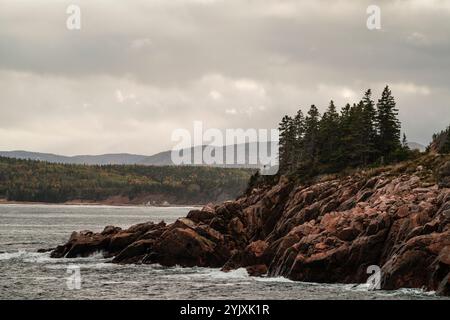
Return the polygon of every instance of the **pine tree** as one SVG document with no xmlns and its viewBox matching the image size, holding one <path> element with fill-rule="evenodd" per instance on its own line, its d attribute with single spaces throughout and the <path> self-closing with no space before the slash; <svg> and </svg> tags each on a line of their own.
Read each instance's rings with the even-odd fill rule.
<svg viewBox="0 0 450 320">
<path fill-rule="evenodd" d="M 340 122 L 339 115 L 337 111 L 333 101 L 330 101 L 330 104 L 319 123 L 319 139 L 320 151 L 319 158 L 322 163 L 332 163 L 336 161 L 338 157 L 338 152 L 340 140 Z"/>
<path fill-rule="evenodd" d="M 337 158 L 336 162 L 338 167 L 343 167 L 348 165 L 348 157 L 350 149 L 349 146 L 351 130 L 351 115 L 350 117 L 351 110 L 351 106 L 348 102 L 343 109 L 342 107 L 339 119 L 340 137 L 340 142 L 339 147 L 337 151 Z"/>
<path fill-rule="evenodd" d="M 391 161 L 395 153 L 401 146 L 400 139 L 400 132 L 401 126 L 397 117 L 398 115 L 398 109 L 396 109 L 396 103 L 388 86 L 387 85 L 383 91 L 381 99 L 379 99 L 377 106 L 378 111 L 377 116 L 378 142 L 378 148 L 382 156 L 386 158 Z"/>
<path fill-rule="evenodd" d="M 387 85 L 375 108 L 371 90 L 367 90 L 359 103 L 351 105 L 347 104 L 339 114 L 332 100 L 322 117 L 315 105 L 311 106 L 305 118 L 300 109 L 294 117 L 285 116 L 280 123 L 280 173 L 295 173 L 301 176 L 310 176 L 322 172 L 334 172 L 346 167 L 366 166 L 380 159 L 380 156 L 390 161 L 407 159 L 411 154 L 406 144 L 406 135 L 401 143 L 400 125 L 395 101 Z M 450 152 L 450 142 L 448 142 L 448 152 Z"/>
<path fill-rule="evenodd" d="M 286 115 L 283 118 L 279 126 L 279 162 L 280 170 L 282 173 L 286 172 L 290 170 L 292 166 L 295 140 L 295 132 L 292 118 Z"/>
<path fill-rule="evenodd" d="M 319 150 L 319 128 L 320 114 L 316 106 L 312 105 L 309 110 L 307 115 L 305 119 L 305 125 L 304 146 L 305 158 L 307 162 L 316 163 L 317 157 Z"/>
<path fill-rule="evenodd" d="M 293 166 L 297 168 L 304 159 L 304 140 L 303 140 L 305 132 L 305 118 L 300 108 L 293 120 L 294 132 L 295 137 L 294 146 L 294 155 Z"/>
<path fill-rule="evenodd" d="M 377 145 L 377 131 L 376 126 L 377 116 L 377 112 L 375 108 L 375 104 L 371 97 L 371 89 L 368 89 L 365 93 L 362 102 L 362 121 L 363 151 L 362 149 L 363 164 L 367 165 L 366 164 L 375 160 L 378 154 Z"/>
<path fill-rule="evenodd" d="M 347 153 L 348 163 L 353 166 L 358 166 L 364 164 L 365 160 L 367 136 L 366 135 L 366 128 L 364 122 L 364 106 L 362 100 L 358 104 L 354 104 L 350 109 L 349 116 L 349 123 L 350 131 L 348 134 L 347 145 Z"/>
<path fill-rule="evenodd" d="M 402 143 L 402 147 L 405 149 L 409 149 L 407 138 L 405 132 L 403 135 Z"/>
</svg>

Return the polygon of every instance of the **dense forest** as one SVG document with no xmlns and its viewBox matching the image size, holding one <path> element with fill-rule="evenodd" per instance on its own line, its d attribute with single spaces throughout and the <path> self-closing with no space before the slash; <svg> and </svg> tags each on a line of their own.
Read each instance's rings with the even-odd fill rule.
<svg viewBox="0 0 450 320">
<path fill-rule="evenodd" d="M 207 167 L 183 166 L 168 166 L 164 167 L 129 165 L 115 165 L 97 166 L 58 164 L 28 160 L 22 160 L 0 157 L 0 197 L 12 201 L 24 201 L 58 203 L 74 200 L 82 200 L 101 201 L 113 196 L 124 196 L 132 199 L 147 194 L 157 194 L 167 199 L 175 199 L 176 204 L 196 204 L 219 201 L 234 198 L 244 190 L 249 178 L 254 171 L 247 169 L 231 169 Z"/>
<path fill-rule="evenodd" d="M 446 129 L 440 132 L 433 135 L 433 139 L 431 144 L 430 145 L 427 149 L 428 151 L 432 151 L 440 153 L 450 153 L 450 127 L 449 125 Z"/>
<path fill-rule="evenodd" d="M 405 134 L 401 137 L 401 124 L 398 118 L 398 111 L 395 100 L 390 89 L 387 85 L 383 91 L 381 98 L 375 103 L 370 89 L 366 91 L 360 102 L 352 105 L 348 104 L 339 111 L 332 100 L 322 117 L 314 104 L 305 116 L 300 109 L 295 116 L 285 116 L 280 123 L 280 174 L 291 174 L 303 177 L 336 172 L 346 168 L 363 167 L 379 165 L 405 160 L 410 157 L 414 156 L 415 152 L 409 150 Z"/>
<path fill-rule="evenodd" d="M 352 105 L 347 104 L 339 111 L 332 100 L 322 116 L 317 107 L 313 104 L 305 116 L 301 109 L 293 116 L 285 115 L 279 125 L 280 138 L 279 145 L 279 162 L 280 168 L 276 176 L 260 176 L 257 171 L 250 179 L 247 189 L 247 193 L 259 185 L 276 183 L 280 176 L 284 175 L 291 179 L 303 182 L 321 174 L 338 173 L 348 169 L 374 167 L 385 165 L 417 157 L 421 153 L 417 150 L 409 150 L 406 134 L 401 135 L 401 124 L 398 118 L 398 111 L 395 100 L 390 89 L 387 85 L 377 103 L 373 100 L 371 88 L 367 90 L 360 101 Z"/>
</svg>

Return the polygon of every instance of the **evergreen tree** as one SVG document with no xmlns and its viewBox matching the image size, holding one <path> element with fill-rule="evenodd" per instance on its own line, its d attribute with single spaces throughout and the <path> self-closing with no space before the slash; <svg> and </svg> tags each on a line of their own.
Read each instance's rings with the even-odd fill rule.
<svg viewBox="0 0 450 320">
<path fill-rule="evenodd" d="M 336 161 L 338 157 L 338 152 L 340 140 L 340 122 L 339 115 L 337 111 L 333 101 L 330 101 L 330 104 L 319 123 L 319 135 L 320 155 L 319 155 L 321 163 L 331 163 Z"/>
<path fill-rule="evenodd" d="M 450 153 L 450 126 L 449 126 L 446 131 L 446 138 L 445 142 L 442 147 L 440 152 L 443 153 Z"/>
<path fill-rule="evenodd" d="M 293 150 L 295 143 L 295 131 L 293 119 L 291 117 L 286 115 L 283 118 L 279 126 L 279 164 L 281 172 L 285 172 L 289 171 L 292 166 L 293 162 Z"/>
<path fill-rule="evenodd" d="M 348 134 L 347 145 L 347 153 L 348 163 L 352 166 L 357 166 L 365 163 L 365 159 L 367 138 L 366 133 L 366 129 L 363 117 L 364 117 L 364 106 L 362 100 L 358 104 L 354 104 L 350 109 L 349 116 L 349 121 L 350 131 Z"/>
<path fill-rule="evenodd" d="M 338 167 L 343 167 L 347 165 L 349 152 L 350 152 L 350 145 L 349 143 L 351 139 L 350 135 L 351 133 L 351 115 L 350 117 L 351 109 L 351 105 L 348 103 L 342 108 L 339 119 L 340 137 L 340 143 L 339 147 L 337 151 L 337 163 Z"/>
<path fill-rule="evenodd" d="M 411 153 L 406 144 L 406 136 L 402 145 L 400 137 L 400 123 L 397 117 L 398 113 L 395 102 L 390 90 L 386 86 L 376 108 L 372 97 L 372 93 L 370 89 L 365 92 L 362 100 L 357 104 L 347 104 L 339 114 L 332 100 L 322 117 L 315 105 L 311 106 L 305 118 L 300 109 L 294 117 L 285 116 L 280 123 L 280 173 L 296 173 L 301 176 L 311 176 L 320 172 L 334 172 L 346 167 L 366 166 L 376 161 L 382 157 L 389 161 L 406 159 Z M 450 142 L 447 150 L 450 152 Z"/>
<path fill-rule="evenodd" d="M 407 138 L 405 132 L 403 135 L 402 143 L 402 147 L 405 149 L 409 149 Z"/>
<path fill-rule="evenodd" d="M 305 158 L 307 162 L 315 163 L 317 159 L 318 151 L 319 153 L 319 128 L 320 114 L 316 106 L 312 105 L 309 110 L 307 115 L 305 119 L 305 125 L 304 146 Z"/>
<path fill-rule="evenodd" d="M 381 99 L 379 99 L 377 106 L 378 111 L 377 116 L 378 142 L 378 148 L 382 156 L 387 158 L 388 160 L 392 160 L 394 153 L 401 147 L 400 138 L 400 123 L 397 117 L 398 115 L 398 109 L 396 109 L 396 103 L 388 86 L 387 85 L 383 91 Z"/>
<path fill-rule="evenodd" d="M 293 165 L 297 168 L 304 159 L 304 148 L 303 141 L 304 143 L 305 125 L 305 118 L 300 108 L 293 120 L 294 132 L 295 136 L 294 149 L 293 154 L 294 152 L 294 161 Z"/>
<path fill-rule="evenodd" d="M 377 145 L 377 128 L 376 130 L 377 113 L 374 102 L 371 96 L 372 92 L 369 88 L 365 93 L 362 102 L 362 124 L 363 148 L 362 152 L 363 162 L 364 165 L 375 160 L 378 154 Z"/>
<path fill-rule="evenodd" d="M 427 147 L 427 151 L 433 150 L 439 153 L 450 153 L 450 127 L 449 125 L 446 129 L 441 131 L 441 132 L 433 134 L 431 144 Z"/>
</svg>

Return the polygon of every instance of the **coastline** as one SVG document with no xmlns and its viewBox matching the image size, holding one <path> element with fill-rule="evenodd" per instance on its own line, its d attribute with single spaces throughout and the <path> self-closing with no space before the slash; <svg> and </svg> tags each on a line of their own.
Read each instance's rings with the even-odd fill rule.
<svg viewBox="0 0 450 320">
<path fill-rule="evenodd" d="M 207 204 L 157 204 L 159 203 L 152 204 L 119 202 L 97 201 L 90 201 L 76 200 L 58 203 L 44 202 L 15 201 L 12 201 L 4 199 L 0 199 L 0 205 L 36 205 L 61 206 L 61 205 L 68 206 L 105 206 L 128 207 L 162 207 L 160 208 L 168 207 L 185 207 L 202 208 Z"/>
<path fill-rule="evenodd" d="M 248 193 L 234 201 L 228 201 L 215 206 L 207 206 L 200 210 L 191 210 L 185 218 L 180 218 L 171 223 L 140 223 L 125 229 L 108 225 L 100 232 L 86 230 L 72 232 L 67 242 L 57 246 L 50 254 L 51 258 L 70 258 L 87 257 L 98 252 L 103 252 L 103 256 L 112 258 L 111 262 L 119 264 L 157 264 L 167 267 L 179 266 L 184 267 L 218 268 L 226 272 L 245 268 L 249 276 L 282 277 L 295 281 L 314 283 L 368 283 L 371 268 L 375 267 L 379 274 L 379 290 L 396 290 L 404 288 L 420 288 L 444 296 L 450 296 L 450 184 L 446 170 L 450 167 L 449 156 L 438 155 L 377 169 L 377 171 L 363 171 L 340 177 L 329 176 L 305 185 L 297 184 L 284 176 L 275 184 L 253 189 Z M 433 168 L 438 168 L 438 177 L 433 176 Z"/>
</svg>

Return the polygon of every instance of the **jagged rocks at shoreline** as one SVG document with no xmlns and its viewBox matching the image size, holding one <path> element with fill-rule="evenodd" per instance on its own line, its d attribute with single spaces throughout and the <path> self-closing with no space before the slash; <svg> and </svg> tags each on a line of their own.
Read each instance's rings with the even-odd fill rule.
<svg viewBox="0 0 450 320">
<path fill-rule="evenodd" d="M 430 155 L 422 159 L 389 167 L 360 172 L 344 177 L 323 177 L 314 183 L 297 186 L 283 177 L 275 186 L 252 190 L 248 195 L 233 201 L 192 211 L 187 216 L 170 225 L 150 223 L 139 224 L 124 230 L 110 226 L 100 233 L 93 233 L 89 231 L 74 232 L 67 243 L 58 247 L 51 253 L 52 257 L 68 257 L 85 256 L 101 251 L 116 263 L 158 263 L 165 266 L 180 266 L 221 267 L 224 271 L 245 267 L 251 275 L 284 276 L 293 280 L 328 283 L 362 283 L 368 279 L 367 267 L 373 265 L 381 267 L 381 285 L 383 289 L 422 288 L 435 291 L 443 295 L 450 295 L 450 168 L 449 157 Z"/>
</svg>

